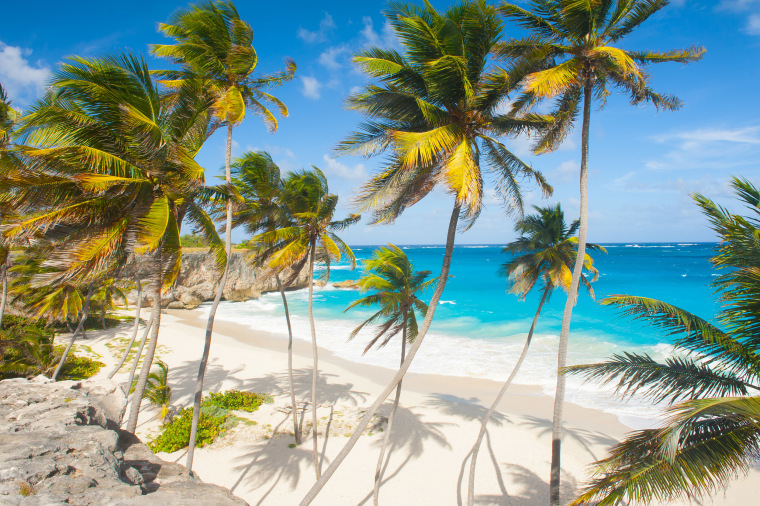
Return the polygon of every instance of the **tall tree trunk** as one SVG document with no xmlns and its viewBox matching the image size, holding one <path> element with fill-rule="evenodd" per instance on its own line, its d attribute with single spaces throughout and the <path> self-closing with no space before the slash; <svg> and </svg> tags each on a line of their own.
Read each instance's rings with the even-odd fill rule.
<svg viewBox="0 0 760 506">
<path fill-rule="evenodd" d="M 550 506 L 559 506 L 560 501 L 561 455 L 561 447 L 562 425 L 566 377 L 561 371 L 566 364 L 570 325 L 573 309 L 578 295 L 580 279 L 584 264 L 586 244 L 588 203 L 587 180 L 589 141 L 590 108 L 592 99 L 592 89 L 589 76 L 587 77 L 584 89 L 584 103 L 582 135 L 582 154 L 580 172 L 580 222 L 578 234 L 578 250 L 569 291 L 563 314 L 558 353 L 557 385 L 555 395 L 553 418 L 552 443 L 552 453 L 550 477 Z"/>
<path fill-rule="evenodd" d="M 8 288 L 8 269 L 9 265 L 7 257 L 2 266 L 2 293 L 0 296 L 0 329 L 2 329 L 3 318 L 6 307 L 7 296 Z"/>
<path fill-rule="evenodd" d="M 149 319 L 148 323 L 144 331 L 140 344 L 133 360 L 132 366 L 128 377 L 127 386 L 127 394 L 131 390 L 134 379 L 139 362 L 141 356 L 148 337 L 154 323 L 155 318 L 155 314 L 151 310 L 151 315 Z"/>
<path fill-rule="evenodd" d="M 108 374 L 108 379 L 112 379 L 113 377 L 120 369 L 124 364 L 136 339 L 139 325 L 142 302 L 142 284 L 138 280 L 137 287 L 138 292 L 137 295 L 137 304 L 135 316 L 135 320 L 130 340 L 117 366 Z M 129 385 L 130 389 L 131 385 Z"/>
<path fill-rule="evenodd" d="M 350 452 L 376 412 L 391 392 L 403 378 L 423 341 L 432 321 L 437 306 L 446 284 L 448 277 L 457 224 L 461 207 L 460 203 L 456 202 L 452 212 L 448 228 L 445 252 L 441 270 L 436 287 L 431 299 L 425 318 L 416 338 L 412 344 L 400 369 L 366 412 L 346 444 L 322 475 L 312 487 L 301 502 L 301 506 L 305 506 L 311 503 Z"/>
<path fill-rule="evenodd" d="M 214 300 L 210 309 L 208 318 L 203 352 L 197 375 L 193 406 L 193 414 L 190 437 L 187 455 L 186 467 L 192 472 L 193 460 L 200 414 L 204 378 L 210 352 L 210 348 L 216 311 L 221 300 L 228 276 L 231 252 L 232 206 L 232 202 L 228 199 L 226 210 L 225 246 L 226 256 L 226 264 L 217 288 Z M 227 185 L 231 185 L 231 157 L 233 125 L 229 123 L 227 130 L 227 139 L 225 161 L 225 176 Z"/>
<path fill-rule="evenodd" d="M 52 378 L 55 382 L 59 375 L 71 349 L 79 333 L 83 332 L 83 328 L 88 315 L 89 308 L 92 295 L 94 288 L 94 284 L 90 282 L 83 309 L 83 313 L 77 328 L 75 329 L 69 342 L 53 375 Z"/>
<path fill-rule="evenodd" d="M 288 304 L 284 289 L 282 285 L 278 273 L 275 273 L 275 279 L 283 301 L 286 321 L 288 330 L 288 367 L 289 385 L 292 408 L 292 415 L 293 419 L 295 440 L 296 444 L 301 444 L 301 437 L 298 424 L 298 417 L 293 372 L 293 336 Z"/>
<path fill-rule="evenodd" d="M 313 315 L 313 276 L 314 266 L 315 244 L 312 243 L 309 254 L 309 271 L 308 312 L 312 341 L 313 370 L 312 375 L 311 396 L 313 427 L 312 426 L 313 448 L 313 457 L 315 468 L 316 477 L 318 481 L 321 474 L 319 459 L 318 440 L 317 396 L 318 366 L 318 351 L 315 326 Z"/>
<path fill-rule="evenodd" d="M 106 320 L 105 322 L 106 309 L 105 305 L 101 308 L 101 322 L 103 330 L 106 330 Z M 105 304 L 105 300 L 104 303 Z"/>
<path fill-rule="evenodd" d="M 154 294 L 152 320 L 153 318 L 152 330 L 150 338 L 150 342 L 145 356 L 132 400 L 132 404 L 128 420 L 127 429 L 128 432 L 135 433 L 138 421 L 139 413 L 141 404 L 148 378 L 157 346 L 161 315 L 161 296 L 163 281 L 163 256 L 159 252 L 155 261 L 157 266 L 156 283 Z"/>
<path fill-rule="evenodd" d="M 376 468 L 373 495 L 374 506 L 379 506 L 379 492 L 384 472 L 384 468 L 383 464 L 386 450 L 389 443 L 394 420 L 399 403 L 402 386 L 402 380 L 397 384 L 393 405 L 388 419 L 388 423 Z M 402 335 L 401 352 L 400 367 L 403 365 L 406 352 L 407 330 L 407 313 L 405 313 L 403 322 Z M 390 449 L 387 457 L 390 459 Z"/>
<path fill-rule="evenodd" d="M 503 397 L 519 370 L 526 356 L 531 343 L 534 331 L 543 306 L 551 289 L 548 284 L 544 289 L 543 294 L 531 325 L 521 354 L 510 375 L 502 387 L 487 413 L 483 418 L 477 439 L 471 451 L 471 457 L 468 486 L 468 506 L 473 506 L 474 500 L 474 491 L 476 463 L 479 449 L 487 428 L 487 423 L 497 408 Z"/>
</svg>

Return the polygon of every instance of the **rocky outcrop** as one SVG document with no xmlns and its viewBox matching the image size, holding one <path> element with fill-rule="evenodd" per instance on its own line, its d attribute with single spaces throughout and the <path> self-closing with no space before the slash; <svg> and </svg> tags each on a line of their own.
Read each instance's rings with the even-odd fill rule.
<svg viewBox="0 0 760 506">
<path fill-rule="evenodd" d="M 344 280 L 346 281 L 337 282 L 333 283 L 333 287 L 337 288 L 350 289 L 359 289 L 358 281 L 352 280 Z"/>
<path fill-rule="evenodd" d="M 206 252 L 189 252 L 183 254 L 181 268 L 173 294 L 169 295 L 162 301 L 163 305 L 173 309 L 194 308 L 203 302 L 213 300 L 216 287 L 220 274 L 216 267 L 213 256 Z M 278 290 L 275 277 L 265 269 L 253 268 L 247 260 L 247 252 L 236 251 L 232 253 L 228 278 L 223 294 L 224 300 L 241 301 L 257 298 L 264 293 Z M 129 278 L 150 279 L 151 270 L 150 260 L 144 256 L 126 267 L 124 276 Z M 305 269 L 288 289 L 298 289 L 308 286 L 308 275 Z M 137 291 L 132 291 L 128 296 L 131 302 L 136 301 Z M 144 304 L 149 304 L 152 299 L 149 293 L 145 295 Z M 287 270 L 281 275 L 281 279 L 286 279 L 291 274 Z"/>
<path fill-rule="evenodd" d="M 186 504 L 243 505 L 247 504 L 222 487 L 204 483 L 189 474 L 185 466 L 160 460 L 132 434 L 118 429 L 126 407 L 126 397 L 120 387 L 110 381 L 56 382 L 41 378 L 36 380 L 14 379 L 0 382 L 0 505 L 163 505 Z"/>
</svg>

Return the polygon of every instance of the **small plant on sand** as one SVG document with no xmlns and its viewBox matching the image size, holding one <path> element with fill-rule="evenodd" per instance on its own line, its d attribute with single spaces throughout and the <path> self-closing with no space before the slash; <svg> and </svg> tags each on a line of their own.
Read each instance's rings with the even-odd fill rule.
<svg viewBox="0 0 760 506">
<path fill-rule="evenodd" d="M 216 406 L 229 410 L 239 410 L 248 412 L 252 412 L 258 409 L 261 404 L 269 404 L 273 402 L 273 398 L 267 394 L 260 394 L 236 390 L 231 390 L 223 393 L 210 393 L 204 402 L 205 405 Z"/>
</svg>

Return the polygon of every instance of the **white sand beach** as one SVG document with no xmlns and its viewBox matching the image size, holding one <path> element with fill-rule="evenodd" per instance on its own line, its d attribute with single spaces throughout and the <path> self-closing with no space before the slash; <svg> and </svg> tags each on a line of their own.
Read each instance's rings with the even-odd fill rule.
<svg viewBox="0 0 760 506">
<path fill-rule="evenodd" d="M 205 392 L 238 389 L 272 394 L 276 401 L 251 414 L 253 422 L 240 424 L 212 445 L 196 450 L 194 470 L 203 480 L 224 486 L 253 505 L 297 505 L 315 481 L 310 441 L 307 437 L 300 447 L 293 447 L 292 422 L 284 408 L 289 405 L 286 340 L 238 325 L 217 321 L 205 383 Z M 381 505 L 456 505 L 466 501 L 467 475 L 463 463 L 477 435 L 480 420 L 501 386 L 494 381 L 410 373 L 404 381 L 401 402 L 391 437 L 393 448 L 380 494 Z M 513 386 L 500 406 L 500 414 L 493 419 L 479 456 L 476 486 L 476 505 L 539 505 L 548 503 L 552 400 L 537 387 Z M 393 376 L 393 370 L 353 363 L 320 349 L 319 415 L 330 428 L 319 440 L 324 469 L 351 434 L 351 421 L 371 402 Z M 563 503 L 568 502 L 585 478 L 585 468 L 604 454 L 628 429 L 614 415 L 568 403 L 566 407 L 562 461 Z M 158 356 L 169 364 L 169 383 L 173 391 L 173 406 L 190 406 L 203 344 L 205 318 L 199 318 L 199 310 L 169 310 L 162 316 Z M 313 504 L 324 505 L 348 505 L 371 504 L 374 473 L 383 433 L 375 432 L 364 436 Z M 754 469 L 749 476 L 732 481 L 728 490 L 694 504 L 739 505 L 757 504 L 754 490 L 760 482 L 760 471 Z M 130 336 L 128 325 L 106 331 L 92 331 L 78 344 L 89 346 L 107 364 L 98 376 L 106 376 L 116 360 L 106 342 Z M 296 340 L 294 364 L 299 402 L 309 398 L 311 374 L 311 353 L 308 343 Z M 154 438 L 160 427 L 156 409 L 144 402 L 137 434 L 146 441 Z M 185 450 L 161 457 L 184 464 Z M 391 399 L 381 409 L 381 414 L 388 415 Z M 125 381 L 126 374 L 120 372 L 114 380 Z"/>
</svg>

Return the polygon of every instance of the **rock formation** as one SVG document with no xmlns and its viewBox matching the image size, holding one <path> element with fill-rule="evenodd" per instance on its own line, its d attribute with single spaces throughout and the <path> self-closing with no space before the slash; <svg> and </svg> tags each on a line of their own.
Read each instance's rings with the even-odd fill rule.
<svg viewBox="0 0 760 506">
<path fill-rule="evenodd" d="M 78 382 L 72 381 L 53 382 L 42 376 L 36 380 L 14 379 L 0 382 L 0 505 L 147 505 L 210 504 L 227 506 L 248 504 L 221 487 L 204 483 L 189 475 L 185 466 L 160 460 L 132 434 L 118 429 L 126 407 L 126 396 L 119 386 L 107 380 Z"/>
<path fill-rule="evenodd" d="M 206 301 L 214 300 L 215 286 L 219 278 L 219 272 L 216 268 L 213 256 L 206 252 L 185 252 L 182 257 L 182 265 L 173 294 L 161 302 L 172 309 L 193 308 Z M 223 295 L 224 300 L 241 301 L 257 298 L 264 293 L 278 290 L 275 277 L 264 269 L 253 268 L 246 260 L 247 252 L 235 250 L 232 254 L 229 275 Z M 126 267 L 124 277 L 146 280 L 150 279 L 150 261 L 146 258 L 139 258 L 137 262 Z M 305 269 L 288 289 L 298 289 L 308 286 L 308 275 Z M 136 290 L 128 294 L 131 303 L 136 300 Z M 150 304 L 151 296 L 145 292 L 144 304 Z M 289 270 L 280 275 L 283 280 L 289 276 Z"/>
</svg>

